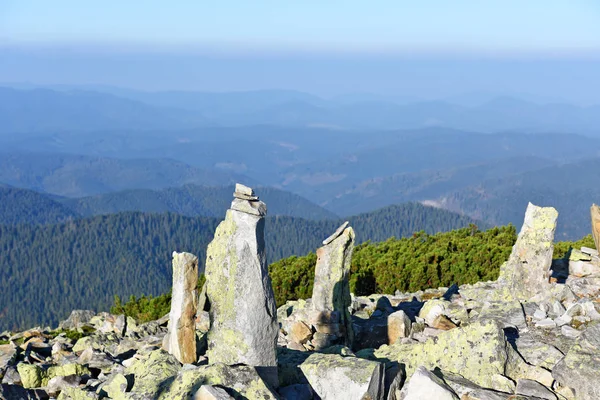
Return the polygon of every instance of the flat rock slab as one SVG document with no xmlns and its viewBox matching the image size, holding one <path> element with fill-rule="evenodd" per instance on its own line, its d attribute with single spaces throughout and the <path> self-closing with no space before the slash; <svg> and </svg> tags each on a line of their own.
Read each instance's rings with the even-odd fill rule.
<svg viewBox="0 0 600 400">
<path fill-rule="evenodd" d="M 341 235 L 348 226 L 349 225 L 349 221 L 345 221 L 336 231 L 322 242 L 323 245 L 327 245 Z"/>
<path fill-rule="evenodd" d="M 361 400 L 366 398 L 375 399 L 381 399 L 383 395 L 384 373 L 384 365 L 378 362 L 352 357 L 343 357 L 338 355 L 314 353 L 304 361 L 300 367 L 306 378 L 317 395 L 323 400 L 336 400 L 340 399 L 353 400 Z"/>
</svg>

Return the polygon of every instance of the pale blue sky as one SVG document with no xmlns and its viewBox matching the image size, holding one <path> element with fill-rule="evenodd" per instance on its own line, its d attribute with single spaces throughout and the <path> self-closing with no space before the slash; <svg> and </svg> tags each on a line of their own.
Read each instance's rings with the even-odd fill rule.
<svg viewBox="0 0 600 400">
<path fill-rule="evenodd" d="M 256 49 L 296 51 L 329 50 L 360 52 L 395 52 L 400 51 L 444 53 L 460 52 L 569 53 L 583 54 L 600 51 L 600 1 L 596 0 L 311 0 L 182 0 L 176 1 L 136 0 L 1 0 L 0 5 L 0 41 L 10 45 L 84 43 L 156 46 L 170 49 L 210 46 L 234 50 Z"/>
</svg>

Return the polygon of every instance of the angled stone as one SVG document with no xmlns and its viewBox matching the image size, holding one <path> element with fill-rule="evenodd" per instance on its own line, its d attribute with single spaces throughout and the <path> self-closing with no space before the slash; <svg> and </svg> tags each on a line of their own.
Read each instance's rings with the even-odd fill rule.
<svg viewBox="0 0 600 400">
<path fill-rule="evenodd" d="M 264 229 L 265 222 L 263 216 L 234 209 L 234 205 L 239 202 L 252 203 L 244 200 L 235 199 L 231 209 L 227 211 L 225 220 L 217 227 L 213 241 L 208 246 L 205 272 L 206 278 L 206 293 L 210 307 L 211 326 L 208 335 L 208 349 L 207 354 L 210 364 L 221 363 L 228 365 L 244 364 L 256 367 L 259 372 L 263 369 L 276 371 L 276 343 L 279 329 L 276 317 L 276 306 L 271 282 L 268 272 L 265 252 Z"/>
<path fill-rule="evenodd" d="M 198 297 L 196 288 L 198 280 L 198 259 L 195 255 L 188 253 L 181 253 L 173 252 L 173 281 L 171 307 L 169 318 L 169 332 L 165 337 L 163 346 L 166 351 L 173 355 L 182 363 L 192 363 L 196 361 L 196 349 L 195 318 L 197 310 L 197 303 Z"/>
<path fill-rule="evenodd" d="M 344 344 L 351 348 L 353 337 L 352 323 L 348 309 L 351 304 L 351 299 L 349 285 L 349 276 L 351 260 L 354 245 L 355 235 L 352 227 L 347 227 L 328 244 L 318 249 L 312 300 L 312 309 L 309 323 L 315 328 L 319 338 L 318 343 L 313 343 L 316 349 L 327 347 L 333 344 Z"/>
<path fill-rule="evenodd" d="M 551 273 L 550 269 L 552 262 L 554 233 L 555 232 L 558 213 L 553 207 L 539 207 L 529 203 L 526 212 L 524 222 L 508 261 L 501 267 L 500 276 L 500 281 L 507 296 L 520 300 L 527 300 L 539 293 L 542 293 L 550 289 L 551 285 L 549 280 Z"/>
</svg>

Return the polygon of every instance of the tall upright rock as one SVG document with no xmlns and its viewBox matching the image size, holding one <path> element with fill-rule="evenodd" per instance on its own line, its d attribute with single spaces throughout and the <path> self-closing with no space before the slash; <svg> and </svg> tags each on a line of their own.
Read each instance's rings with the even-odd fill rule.
<svg viewBox="0 0 600 400">
<path fill-rule="evenodd" d="M 551 285 L 549 281 L 550 277 L 553 252 L 553 243 L 558 215 L 556 209 L 549 207 L 540 207 L 529 203 L 526 212 L 524 222 L 508 261 L 500 269 L 500 281 L 507 296 L 520 300 L 526 300 L 549 289 Z"/>
<path fill-rule="evenodd" d="M 353 229 L 345 222 L 337 231 L 323 242 L 323 246 L 317 250 L 317 262 L 315 270 L 315 276 L 312 299 L 312 305 L 313 309 L 310 315 L 310 324 L 317 330 L 313 337 L 312 343 L 316 350 L 339 343 L 351 346 L 353 339 L 352 324 L 348 308 L 351 304 L 351 300 L 349 284 L 349 275 L 355 236 Z"/>
<path fill-rule="evenodd" d="M 595 243 L 596 249 L 600 251 L 600 207 L 593 203 L 590 210 L 591 218 L 592 235 Z"/>
<path fill-rule="evenodd" d="M 242 364 L 276 370 L 276 343 L 279 329 L 276 314 L 276 306 L 265 254 L 264 227 L 264 217 L 266 213 L 266 205 L 255 196 L 253 190 L 237 183 L 231 208 L 227 211 L 225 220 L 217 227 L 213 241 L 208 246 L 205 272 L 206 280 L 206 293 L 210 307 L 211 326 L 208 335 L 208 355 L 209 363 Z"/>
<path fill-rule="evenodd" d="M 181 253 L 173 252 L 173 280 L 171 306 L 169 317 L 169 330 L 163 342 L 163 348 L 178 359 L 182 363 L 192 363 L 196 361 L 196 346 L 195 319 L 197 307 L 198 258 L 194 255 L 189 253 Z"/>
</svg>

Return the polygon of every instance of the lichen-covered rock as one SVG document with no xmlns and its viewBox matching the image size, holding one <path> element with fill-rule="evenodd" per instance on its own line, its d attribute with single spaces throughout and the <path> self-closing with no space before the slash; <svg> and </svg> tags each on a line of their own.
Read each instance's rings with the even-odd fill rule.
<svg viewBox="0 0 600 400">
<path fill-rule="evenodd" d="M 221 363 L 216 364 L 201 366 L 196 368 L 184 369 L 179 372 L 174 378 L 167 381 L 160 387 L 156 399 L 160 400 L 183 399 L 191 398 L 198 390 L 203 385 L 218 385 L 225 388 L 235 395 L 242 398 L 268 400 L 278 398 L 265 383 L 261 378 L 254 367 L 242 365 L 232 366 L 228 366 Z"/>
<path fill-rule="evenodd" d="M 210 363 L 223 363 L 228 365 L 243 364 L 276 369 L 276 345 L 279 328 L 277 322 L 275 301 L 266 261 L 264 235 L 264 216 L 242 211 L 238 208 L 227 210 L 225 220 L 217 227 L 213 241 L 208 246 L 205 272 L 207 285 L 207 295 L 210 306 L 211 326 L 208 336 L 208 348 L 207 355 Z M 262 206 L 250 205 L 255 210 L 263 209 Z M 244 202 L 252 203 L 257 201 L 234 199 Z"/>
<path fill-rule="evenodd" d="M 159 385 L 169 378 L 174 377 L 180 369 L 181 365 L 177 359 L 172 355 L 162 350 L 156 350 L 140 355 L 131 365 L 126 371 L 125 375 L 134 374 L 134 383 L 131 392 L 150 398 L 155 398 L 159 392 Z"/>
<path fill-rule="evenodd" d="M 95 312 L 91 310 L 73 310 L 69 316 L 66 320 L 60 322 L 58 328 L 65 330 L 73 330 L 78 329 L 89 323 L 90 320 L 95 316 Z"/>
<path fill-rule="evenodd" d="M 410 377 L 417 367 L 422 365 L 431 370 L 437 368 L 461 375 L 479 385 L 483 387 L 492 387 L 492 376 L 496 374 L 506 375 L 514 379 L 521 377 L 530 377 L 539 374 L 546 380 L 548 379 L 540 369 L 526 364 L 523 360 L 513 349 L 507 341 L 501 324 L 493 320 L 484 320 L 467 326 L 443 332 L 435 338 L 422 343 L 412 344 L 397 344 L 389 346 L 383 346 L 373 352 L 375 358 L 385 360 L 396 361 L 405 365 L 407 376 Z"/>
<path fill-rule="evenodd" d="M 349 284 L 349 276 L 351 259 L 354 245 L 355 235 L 353 229 L 345 223 L 331 236 L 324 241 L 324 245 L 317 250 L 317 261 L 315 269 L 315 275 L 312 298 L 312 304 L 313 310 L 310 316 L 310 324 L 314 326 L 318 333 L 329 335 L 331 339 L 320 344 L 312 343 L 316 350 L 334 344 L 342 343 L 348 346 L 352 345 L 353 337 L 352 322 L 348 308 L 351 304 L 351 298 Z"/>
<path fill-rule="evenodd" d="M 539 293 L 546 291 L 551 285 L 549 281 L 552 261 L 554 236 L 558 213 L 553 207 L 539 207 L 529 203 L 526 212 L 524 222 L 508 261 L 501 268 L 499 280 L 503 283 L 503 292 L 519 300 L 527 300 Z"/>
<path fill-rule="evenodd" d="M 58 400 L 95 400 L 100 398 L 96 393 L 79 388 L 64 388 L 61 392 L 57 399 Z"/>
<path fill-rule="evenodd" d="M 558 399 L 557 395 L 549 389 L 543 385 L 538 382 L 532 380 L 526 379 L 520 379 L 517 383 L 516 390 L 516 394 L 519 395 L 530 397 L 537 399 L 556 400 Z"/>
<path fill-rule="evenodd" d="M 17 364 L 17 370 L 21 378 L 22 383 L 24 388 L 37 388 L 43 386 L 43 381 L 44 375 L 43 370 L 37 365 L 22 363 Z"/>
<path fill-rule="evenodd" d="M 169 331 L 165 338 L 164 349 L 175 356 L 182 363 L 192 363 L 196 361 L 196 344 L 195 321 L 197 309 L 197 292 L 196 288 L 198 280 L 198 258 L 192 254 L 188 253 L 181 253 L 173 252 L 173 275 L 172 294 L 170 314 Z"/>
<path fill-rule="evenodd" d="M 300 367 L 306 378 L 317 395 L 323 400 L 333 400 L 337 399 L 358 400 L 366 398 L 377 400 L 383 399 L 384 383 L 384 367 L 381 363 L 353 357 L 343 357 L 338 355 L 314 353 L 303 362 Z"/>
<path fill-rule="evenodd" d="M 600 324 L 587 328 L 576 341 L 567 353 L 563 359 L 556 364 L 552 370 L 552 374 L 556 381 L 562 385 L 573 389 L 578 400 L 585 400 L 600 399 L 600 370 Z"/>
<path fill-rule="evenodd" d="M 202 385 L 199 389 L 194 395 L 193 400 L 233 400 L 235 399 L 231 396 L 222 388 L 210 385 Z"/>
<path fill-rule="evenodd" d="M 46 391 L 50 396 L 55 397 L 61 392 L 67 388 L 74 387 L 78 387 L 81 381 L 81 377 L 77 375 L 71 375 L 67 376 L 55 376 L 49 380 L 46 386 Z"/>
<path fill-rule="evenodd" d="M 458 398 L 451 388 L 439 378 L 422 366 L 417 368 L 411 377 L 396 397 L 400 400 L 421 400 L 425 399 L 448 400 L 458 400 Z"/>
<path fill-rule="evenodd" d="M 109 377 L 109 379 L 102 385 L 101 390 L 101 394 L 105 395 L 114 400 L 125 399 L 125 394 L 130 387 L 129 381 L 127 379 L 122 373 L 118 373 Z"/>
</svg>

